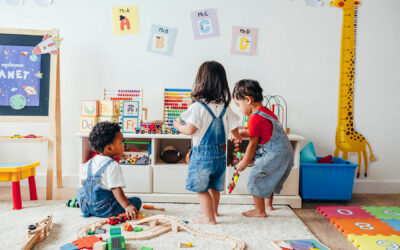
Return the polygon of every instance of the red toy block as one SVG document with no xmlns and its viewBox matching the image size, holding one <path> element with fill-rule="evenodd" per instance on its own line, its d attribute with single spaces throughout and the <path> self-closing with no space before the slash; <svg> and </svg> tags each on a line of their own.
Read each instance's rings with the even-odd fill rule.
<svg viewBox="0 0 400 250">
<path fill-rule="evenodd" d="M 330 222 L 336 226 L 343 234 L 347 236 L 348 234 L 357 235 L 368 235 L 372 236 L 381 235 L 385 236 L 396 235 L 400 236 L 400 232 L 395 231 L 392 227 L 390 227 L 385 223 L 378 219 L 365 218 L 361 219 L 357 218 L 330 218 Z"/>
<path fill-rule="evenodd" d="M 93 247 L 94 243 L 95 243 L 101 240 L 101 239 L 95 236 L 90 236 L 72 242 L 77 248 L 82 249 L 93 249 Z"/>
<path fill-rule="evenodd" d="M 318 163 L 327 163 L 329 164 L 333 162 L 332 159 L 332 155 L 327 155 L 329 156 L 326 156 L 317 160 Z"/>
<path fill-rule="evenodd" d="M 125 223 L 124 226 L 124 230 L 127 231 L 133 231 L 134 230 L 131 224 L 127 223 Z"/>
<path fill-rule="evenodd" d="M 335 218 L 376 218 L 364 210 L 360 207 L 344 206 L 317 206 L 317 210 L 322 214 L 328 219 Z"/>
</svg>

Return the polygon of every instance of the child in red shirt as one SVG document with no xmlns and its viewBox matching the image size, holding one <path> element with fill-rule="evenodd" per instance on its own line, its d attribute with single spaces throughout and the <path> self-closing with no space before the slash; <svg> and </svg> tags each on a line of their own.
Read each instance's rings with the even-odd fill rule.
<svg viewBox="0 0 400 250">
<path fill-rule="evenodd" d="M 249 137 L 249 144 L 243 158 L 236 167 L 238 171 L 243 171 L 250 163 L 255 155 L 254 164 L 251 171 L 248 182 L 248 192 L 253 195 L 255 209 L 241 213 L 243 216 L 252 217 L 259 217 L 263 218 L 267 217 L 265 209 L 273 210 L 272 202 L 274 193 L 280 193 L 284 182 L 287 178 L 291 170 L 293 163 L 293 149 L 289 140 L 281 125 L 274 114 L 266 107 L 262 105 L 263 95 L 263 91 L 258 82 L 253 80 L 241 80 L 235 84 L 232 96 L 235 104 L 239 106 L 241 111 L 244 115 L 249 116 L 248 125 L 248 130 L 240 131 L 240 136 L 244 138 Z"/>
</svg>

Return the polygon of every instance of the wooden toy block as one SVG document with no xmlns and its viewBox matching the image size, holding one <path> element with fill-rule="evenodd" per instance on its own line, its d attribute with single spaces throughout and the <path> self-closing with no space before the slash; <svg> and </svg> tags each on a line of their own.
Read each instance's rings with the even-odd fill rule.
<svg viewBox="0 0 400 250">
<path fill-rule="evenodd" d="M 84 116 L 98 116 L 99 112 L 99 101 L 97 100 L 82 100 L 81 103 L 81 115 Z"/>
<path fill-rule="evenodd" d="M 80 132 L 83 133 L 90 133 L 94 126 L 96 125 L 97 121 L 97 117 L 87 116 L 81 116 L 80 119 Z"/>
<path fill-rule="evenodd" d="M 107 250 L 107 246 L 106 242 L 100 241 L 96 242 L 95 242 L 93 246 L 93 250 Z"/>
<path fill-rule="evenodd" d="M 127 223 L 125 223 L 124 226 L 124 230 L 127 231 L 133 231 L 134 230 L 131 224 Z"/>
<path fill-rule="evenodd" d="M 396 235 L 400 236 L 400 232 L 395 231 L 392 227 L 389 226 L 385 223 L 378 219 L 365 218 L 361 219 L 357 218 L 331 218 L 330 221 L 333 224 L 345 235 L 351 234 L 356 235 L 362 235 L 366 234 L 371 236 L 378 235 L 385 235 L 387 236 L 392 235 Z"/>
<path fill-rule="evenodd" d="M 123 104 L 122 113 L 124 117 L 134 117 L 138 118 L 139 116 L 140 107 L 139 106 L 139 101 L 123 101 Z"/>
<path fill-rule="evenodd" d="M 120 102 L 118 101 L 107 101 L 101 100 L 99 106 L 100 106 L 99 111 L 99 115 L 102 116 L 119 116 L 120 114 Z"/>
<path fill-rule="evenodd" d="M 322 214 L 328 219 L 333 218 L 375 218 L 375 217 L 360 207 L 352 206 L 317 206 L 317 210 Z"/>
<path fill-rule="evenodd" d="M 372 215 L 376 217 L 376 218 L 389 220 L 394 219 L 400 220 L 400 207 L 377 207 L 372 206 L 368 207 L 362 207 L 364 210 L 368 212 Z"/>
<path fill-rule="evenodd" d="M 400 249 L 400 237 L 395 235 L 389 236 L 383 236 L 379 235 L 375 236 L 365 235 L 360 236 L 351 234 L 347 236 L 349 237 L 348 238 L 354 245 L 360 249 L 367 250 L 379 250 L 396 249 Z"/>
<path fill-rule="evenodd" d="M 136 118 L 124 117 L 122 123 L 122 132 L 125 133 L 135 133 L 135 130 L 138 125 L 138 118 Z"/>
<path fill-rule="evenodd" d="M 155 207 L 152 205 L 143 205 L 142 208 L 145 209 L 150 210 L 154 210 L 165 211 L 165 208 L 159 208 Z"/>
<path fill-rule="evenodd" d="M 98 122 L 102 122 L 106 121 L 115 123 L 119 123 L 119 117 L 117 116 L 99 116 L 98 118 Z"/>
</svg>

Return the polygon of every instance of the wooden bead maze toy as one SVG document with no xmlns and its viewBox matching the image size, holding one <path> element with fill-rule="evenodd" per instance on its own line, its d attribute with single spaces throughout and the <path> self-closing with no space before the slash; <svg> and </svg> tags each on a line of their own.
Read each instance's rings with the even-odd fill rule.
<svg viewBox="0 0 400 250">
<path fill-rule="evenodd" d="M 288 134 L 290 133 L 290 129 L 287 126 L 287 104 L 285 100 L 282 96 L 278 95 L 268 95 L 264 97 L 265 102 L 265 106 L 266 106 L 276 115 L 282 126 L 285 132 Z"/>
<path fill-rule="evenodd" d="M 149 217 L 139 220 L 129 220 L 125 223 L 130 223 L 133 227 L 147 223 L 148 227 L 143 230 L 139 232 L 129 231 L 122 231 L 120 236 L 124 237 L 125 241 L 138 240 L 146 240 L 154 238 L 171 231 L 176 233 L 183 230 L 191 234 L 199 237 L 203 237 L 230 242 L 233 250 L 244 250 L 246 246 L 243 241 L 234 237 L 221 235 L 205 232 L 201 232 L 189 226 L 181 220 L 175 217 L 167 215 L 157 215 Z M 99 234 L 96 236 L 102 238 L 103 244 L 105 244 L 105 242 L 110 236 L 110 228 L 107 224 L 107 219 L 94 223 L 83 227 L 78 230 L 78 238 L 80 239 L 88 236 L 88 231 L 94 231 L 99 228 L 106 229 L 106 234 Z"/>
<path fill-rule="evenodd" d="M 175 119 L 180 117 L 181 113 L 187 110 L 192 102 L 191 97 L 191 89 L 170 89 L 166 88 L 164 91 L 164 110 L 163 114 L 164 120 L 168 129 L 173 129 L 173 123 Z"/>
</svg>

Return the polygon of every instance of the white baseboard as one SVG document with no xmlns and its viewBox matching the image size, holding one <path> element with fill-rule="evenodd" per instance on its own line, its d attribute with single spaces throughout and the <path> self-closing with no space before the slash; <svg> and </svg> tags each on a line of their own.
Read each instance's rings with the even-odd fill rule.
<svg viewBox="0 0 400 250">
<path fill-rule="evenodd" d="M 354 183 L 353 192 L 354 193 L 367 193 L 386 194 L 396 194 L 400 193 L 400 180 L 358 180 L 356 179 Z"/>
</svg>

